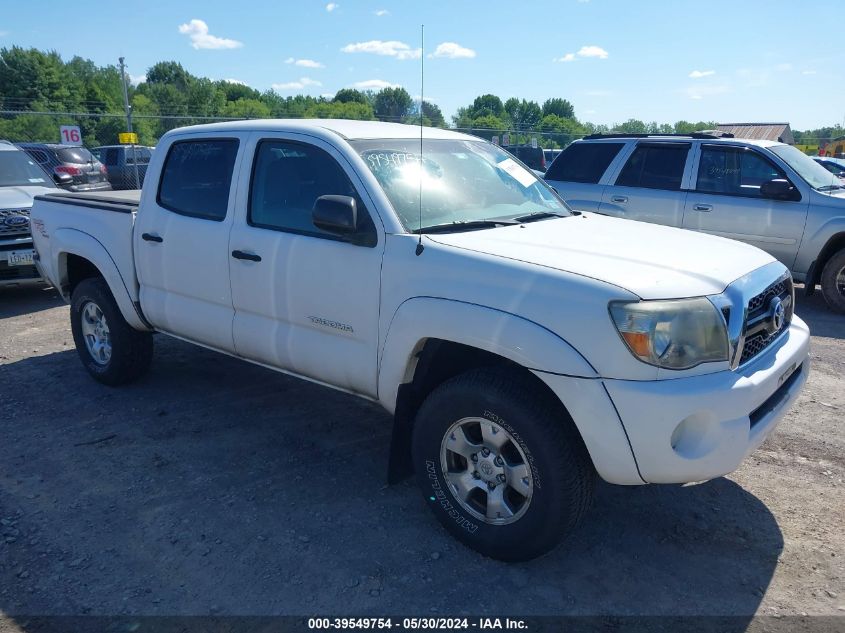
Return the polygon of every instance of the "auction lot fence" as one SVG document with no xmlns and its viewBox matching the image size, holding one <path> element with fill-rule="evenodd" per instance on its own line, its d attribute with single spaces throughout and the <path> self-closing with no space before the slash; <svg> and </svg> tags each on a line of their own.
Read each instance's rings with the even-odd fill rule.
<svg viewBox="0 0 845 633">
<path fill-rule="evenodd" d="M 78 128 L 79 136 L 63 141 L 78 144 L 92 151 L 105 167 L 109 181 L 115 189 L 133 189 L 142 184 L 152 149 L 160 136 L 170 129 L 192 125 L 243 119 L 243 117 L 208 116 L 189 114 L 133 114 L 133 130 L 138 134 L 138 143 L 135 147 L 119 144 L 119 135 L 128 130 L 125 114 L 92 110 L 88 111 L 28 110 L 2 109 L 0 113 L 0 138 L 14 143 L 62 143 L 61 127 Z M 506 146 L 535 144 L 546 149 L 564 147 L 583 136 L 537 129 L 497 129 L 460 127 L 455 130 Z M 828 140 L 803 137 L 800 148 L 808 154 L 816 154 L 819 143 Z M 87 172 L 73 175 L 75 181 L 97 179 L 96 175 Z M 48 171 L 52 171 L 55 166 L 49 166 Z"/>
</svg>

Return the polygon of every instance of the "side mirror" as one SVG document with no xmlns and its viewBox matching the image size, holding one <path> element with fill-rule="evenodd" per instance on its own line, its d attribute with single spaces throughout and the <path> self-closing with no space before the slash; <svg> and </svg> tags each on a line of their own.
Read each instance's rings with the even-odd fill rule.
<svg viewBox="0 0 845 633">
<path fill-rule="evenodd" d="M 315 202 L 312 213 L 312 219 L 314 226 L 327 232 L 339 235 L 348 235 L 356 232 L 358 228 L 357 205 L 354 197 L 337 195 L 325 195 L 319 197 Z"/>
<path fill-rule="evenodd" d="M 59 172 L 53 172 L 53 178 L 55 183 L 60 186 L 70 184 L 73 182 L 73 178 L 70 174 Z"/>
<path fill-rule="evenodd" d="M 800 193 L 787 179 L 772 179 L 762 183 L 760 190 L 761 197 L 779 200 L 800 200 Z"/>
</svg>

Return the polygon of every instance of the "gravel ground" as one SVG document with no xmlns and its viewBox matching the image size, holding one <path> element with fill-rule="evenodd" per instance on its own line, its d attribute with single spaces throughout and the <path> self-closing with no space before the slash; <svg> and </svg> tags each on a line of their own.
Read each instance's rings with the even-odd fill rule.
<svg viewBox="0 0 845 633">
<path fill-rule="evenodd" d="M 800 401 L 774 434 L 731 476 L 692 486 L 598 487 L 595 503 L 582 528 L 552 555 L 526 564 L 504 564 L 484 558 L 454 542 L 436 522 L 413 484 L 384 485 L 391 419 L 374 405 L 165 337 L 157 337 L 153 371 L 132 386 L 113 390 L 95 383 L 82 369 L 73 346 L 66 307 L 50 289 L 0 291 L 0 613 L 11 614 L 483 614 L 592 614 L 845 615 L 845 431 L 845 318 L 828 312 L 820 297 L 799 298 L 799 313 L 813 329 L 812 374 Z"/>
</svg>

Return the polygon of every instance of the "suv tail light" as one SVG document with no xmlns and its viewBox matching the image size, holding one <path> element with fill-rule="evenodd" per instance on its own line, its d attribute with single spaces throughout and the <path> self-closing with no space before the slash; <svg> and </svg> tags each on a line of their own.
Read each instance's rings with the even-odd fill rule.
<svg viewBox="0 0 845 633">
<path fill-rule="evenodd" d="M 107 169 L 105 165 L 101 163 L 100 166 L 100 171 L 103 175 L 107 175 Z"/>
<path fill-rule="evenodd" d="M 82 174 L 81 170 L 77 167 L 66 165 L 60 165 L 54 168 L 54 173 L 64 173 L 73 176 L 77 176 Z"/>
</svg>

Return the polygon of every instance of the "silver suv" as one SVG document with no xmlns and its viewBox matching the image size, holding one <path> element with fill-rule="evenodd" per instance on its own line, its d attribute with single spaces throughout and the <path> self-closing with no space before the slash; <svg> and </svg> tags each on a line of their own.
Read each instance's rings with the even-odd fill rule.
<svg viewBox="0 0 845 633">
<path fill-rule="evenodd" d="M 819 283 L 830 307 L 845 314 L 845 188 L 842 181 L 793 146 L 777 142 L 752 140 L 698 133 L 689 135 L 592 135 L 571 144 L 556 158 L 544 177 L 575 209 L 700 231 L 746 242 L 767 251 L 791 269 L 794 279 L 804 283 L 809 295 Z"/>
</svg>

